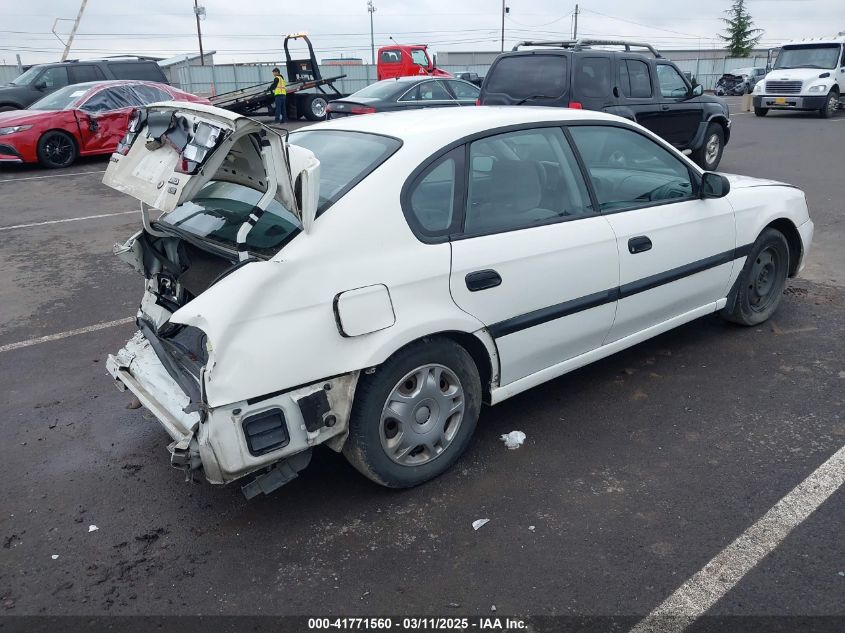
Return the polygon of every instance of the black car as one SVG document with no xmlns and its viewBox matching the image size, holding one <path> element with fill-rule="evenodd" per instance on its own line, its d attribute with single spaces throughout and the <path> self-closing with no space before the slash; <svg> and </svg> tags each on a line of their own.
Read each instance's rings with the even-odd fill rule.
<svg viewBox="0 0 845 633">
<path fill-rule="evenodd" d="M 106 80 L 145 80 L 159 83 L 170 84 L 159 65 L 152 59 L 119 58 L 104 60 L 71 61 L 36 65 L 31 67 L 9 84 L 0 86 L 0 112 L 13 110 L 24 109 L 46 95 L 68 85 Z"/>
<path fill-rule="evenodd" d="M 333 101 L 328 104 L 328 119 L 334 119 L 351 115 L 390 111 L 399 111 L 410 108 L 440 107 L 476 105 L 480 92 L 478 87 L 460 79 L 423 77 L 414 76 L 389 79 L 374 83 L 342 99 Z"/>
<path fill-rule="evenodd" d="M 606 112 L 633 120 L 654 132 L 679 149 L 687 153 L 707 171 L 717 167 L 730 136 L 729 106 L 719 98 L 703 94 L 702 86 L 692 86 L 675 64 L 663 58 L 649 45 L 630 42 L 599 40 L 579 40 L 559 42 L 523 42 L 495 59 L 482 84 L 480 100 L 481 105 L 536 105 L 581 108 Z M 631 47 L 646 47 L 653 56 L 632 52 Z M 592 48 L 599 45 L 624 47 L 622 51 Z M 526 50 L 522 47 L 538 47 Z"/>
</svg>

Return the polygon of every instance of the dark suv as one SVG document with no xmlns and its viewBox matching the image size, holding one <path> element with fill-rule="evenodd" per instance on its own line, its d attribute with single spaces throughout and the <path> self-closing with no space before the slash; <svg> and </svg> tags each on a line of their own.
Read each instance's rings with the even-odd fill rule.
<svg viewBox="0 0 845 633">
<path fill-rule="evenodd" d="M 631 42 L 602 40 L 579 40 L 559 42 L 523 42 L 495 59 L 483 82 L 480 98 L 481 105 L 536 105 L 581 108 L 614 114 L 637 122 L 689 155 L 705 170 L 715 170 L 730 136 L 729 110 L 725 102 L 717 97 L 703 95 L 701 86 L 692 86 L 677 67 L 649 45 Z M 632 52 L 631 47 L 645 47 L 654 57 Z M 592 48 L 598 45 L 624 47 L 622 51 Z M 527 50 L 522 47 L 538 47 Z"/>
<path fill-rule="evenodd" d="M 144 80 L 167 84 L 169 83 L 162 70 L 154 60 L 129 58 L 101 60 L 73 61 L 36 65 L 31 67 L 9 84 L 0 86 L 0 112 L 25 108 L 46 95 L 67 85 L 102 80 Z"/>
</svg>

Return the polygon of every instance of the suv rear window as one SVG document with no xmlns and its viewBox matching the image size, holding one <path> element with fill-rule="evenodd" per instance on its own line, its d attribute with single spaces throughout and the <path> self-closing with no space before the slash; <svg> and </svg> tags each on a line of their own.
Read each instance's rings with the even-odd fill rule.
<svg viewBox="0 0 845 633">
<path fill-rule="evenodd" d="M 163 73 L 159 66 L 153 62 L 109 62 L 108 66 L 116 79 L 126 79 L 145 80 L 157 82 L 161 82 L 165 80 Z"/>
<path fill-rule="evenodd" d="M 536 96 L 559 98 L 568 92 L 568 58 L 563 55 L 528 54 L 530 55 L 517 55 L 501 58 L 490 71 L 485 88 L 485 93 L 505 93 L 516 101 Z"/>
</svg>

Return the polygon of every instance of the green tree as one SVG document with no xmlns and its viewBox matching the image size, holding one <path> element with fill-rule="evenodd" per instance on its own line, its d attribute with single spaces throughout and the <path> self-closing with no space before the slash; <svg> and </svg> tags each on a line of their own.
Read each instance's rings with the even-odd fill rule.
<svg viewBox="0 0 845 633">
<path fill-rule="evenodd" d="M 752 18 L 745 5 L 745 0 L 734 0 L 732 7 L 724 12 L 727 16 L 720 19 L 726 24 L 725 33 L 718 36 L 726 42 L 730 57 L 747 57 L 763 35 L 763 29 L 753 28 Z"/>
</svg>

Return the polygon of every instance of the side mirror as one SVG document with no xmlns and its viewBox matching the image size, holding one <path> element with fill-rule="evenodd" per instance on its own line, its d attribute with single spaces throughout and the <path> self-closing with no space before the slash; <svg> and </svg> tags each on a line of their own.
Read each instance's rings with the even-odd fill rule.
<svg viewBox="0 0 845 633">
<path fill-rule="evenodd" d="M 46 83 L 42 81 L 40 81 L 36 83 L 32 86 L 37 90 L 42 91 L 46 89 L 47 87 Z"/>
<path fill-rule="evenodd" d="M 691 94 L 693 97 L 700 96 L 703 94 L 703 86 L 699 84 L 692 88 Z"/>
<path fill-rule="evenodd" d="M 721 198 L 726 196 L 730 191 L 730 182 L 725 176 L 712 172 L 705 172 L 702 177 L 700 195 L 702 199 L 711 198 Z"/>
</svg>

